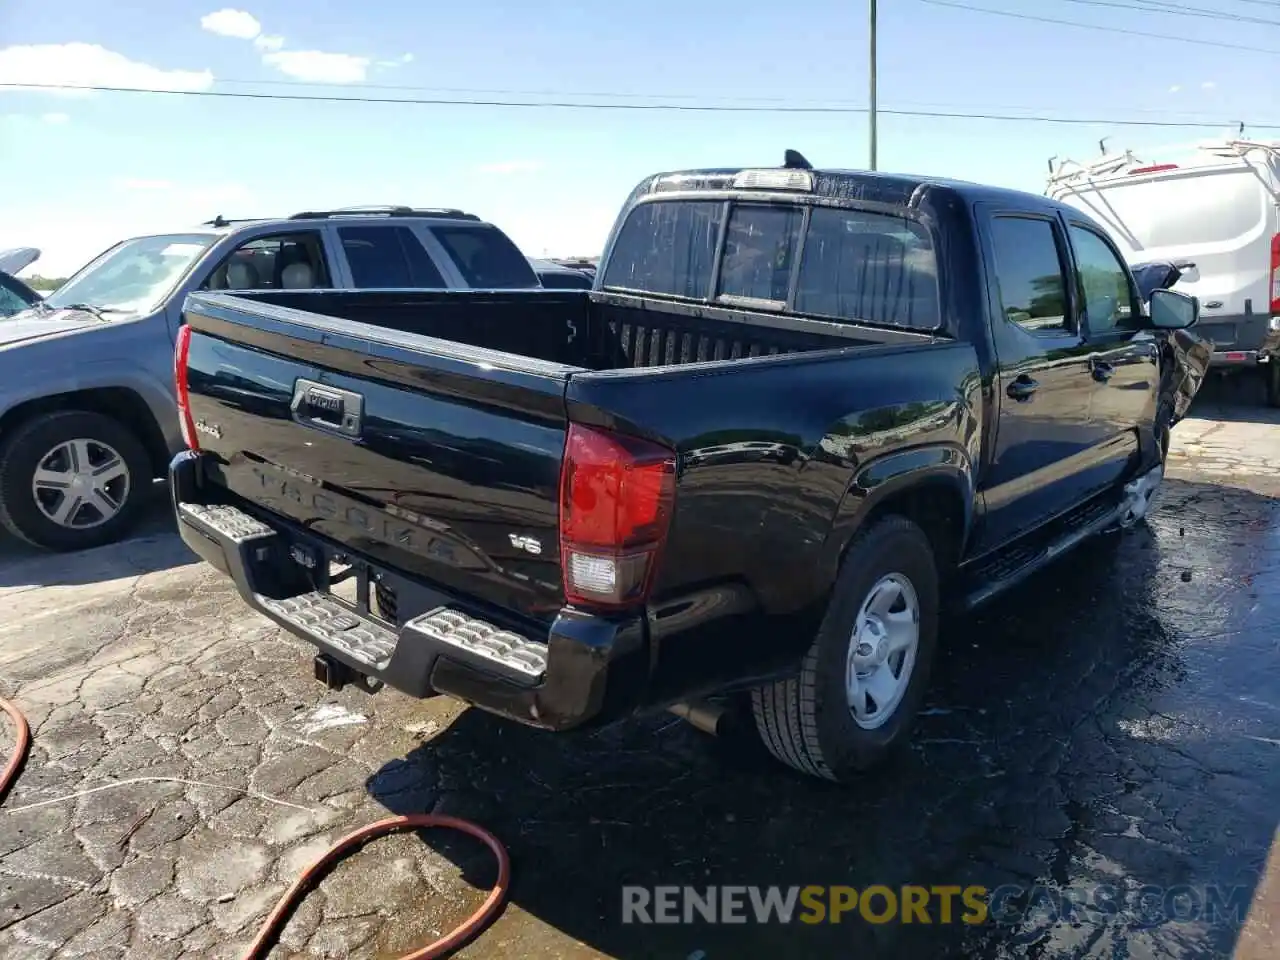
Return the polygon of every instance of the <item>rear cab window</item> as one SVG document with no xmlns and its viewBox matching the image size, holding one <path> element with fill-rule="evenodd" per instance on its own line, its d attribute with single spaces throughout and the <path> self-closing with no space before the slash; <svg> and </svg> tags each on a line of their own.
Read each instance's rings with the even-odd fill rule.
<svg viewBox="0 0 1280 960">
<path fill-rule="evenodd" d="M 481 289 L 515 289 L 539 286 L 537 275 L 522 253 L 504 233 L 490 226 L 435 226 L 431 231 L 462 274 L 469 287 Z"/>
<path fill-rule="evenodd" d="M 634 207 L 619 230 L 601 281 L 605 289 L 669 296 L 811 316 L 815 318 L 928 332 L 942 326 L 936 258 L 930 230 L 907 216 L 822 206 L 765 202 L 679 199 L 648 201 Z"/>
</svg>

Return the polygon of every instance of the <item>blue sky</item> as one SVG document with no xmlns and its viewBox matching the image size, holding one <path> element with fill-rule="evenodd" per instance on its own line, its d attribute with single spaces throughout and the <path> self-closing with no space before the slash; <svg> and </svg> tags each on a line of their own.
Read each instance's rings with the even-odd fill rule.
<svg viewBox="0 0 1280 960">
<path fill-rule="evenodd" d="M 865 166 L 868 122 L 864 114 L 686 113 L 304 102 L 0 89 L 0 247 L 35 244 L 46 251 L 38 272 L 65 273 L 123 236 L 172 229 L 216 215 L 277 215 L 315 207 L 370 203 L 461 206 L 499 224 L 531 255 L 595 253 L 629 188 L 650 172 L 702 165 L 777 164 L 786 146 L 801 149 L 817 166 Z M 688 0 L 423 3 L 419 0 L 209 2 L 138 0 L 126 8 L 89 0 L 5 0 L 0 7 L 0 81 L 336 96 L 535 99 L 623 102 L 866 104 L 867 5 L 859 0 Z M 1225 133 L 1240 119 L 1280 123 L 1274 72 L 1278 56 L 1030 22 L 911 0 L 879 0 L 880 107 L 1223 123 Z M 1103 135 L 1113 150 L 1188 142 L 1215 131 L 881 116 L 880 168 L 946 175 L 1040 191 L 1049 155 L 1092 158 Z M 1150 0 L 955 0 L 969 6 L 1280 50 L 1280 27 L 1121 9 Z M 1178 5 L 1280 21 L 1280 6 L 1257 0 L 1184 0 Z M 1254 129 L 1253 136 L 1280 137 L 1280 129 Z"/>
</svg>

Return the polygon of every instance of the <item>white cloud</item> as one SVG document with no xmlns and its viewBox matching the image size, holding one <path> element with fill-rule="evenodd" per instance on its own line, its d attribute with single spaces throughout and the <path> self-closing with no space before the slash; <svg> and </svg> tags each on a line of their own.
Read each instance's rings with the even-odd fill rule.
<svg viewBox="0 0 1280 960">
<path fill-rule="evenodd" d="M 100 86 L 133 89 L 153 89 L 169 91 L 200 91 L 209 89 L 215 80 L 211 71 L 168 70 L 137 61 L 98 45 L 76 42 L 66 44 L 20 45 L 0 49 L 0 83 L 76 87 Z M 84 95 L 87 91 L 63 90 L 58 92 L 68 95 Z M 23 89 L 18 86 L 0 89 Z"/>
<path fill-rule="evenodd" d="M 253 40 L 261 34 L 261 23 L 248 12 L 231 8 L 224 8 L 201 17 L 200 23 L 203 30 L 222 36 L 245 40 Z"/>
<path fill-rule="evenodd" d="M 70 122 L 70 117 L 68 114 L 59 112 L 44 113 L 41 118 L 42 122 L 53 125 L 64 125 Z"/>
<path fill-rule="evenodd" d="M 541 169 L 543 165 L 540 161 L 526 160 L 512 160 L 490 163 L 481 165 L 478 169 L 481 173 L 496 174 L 513 174 L 531 172 Z"/>
<path fill-rule="evenodd" d="M 172 189 L 173 185 L 170 181 L 159 179 L 129 178 L 121 178 L 113 181 L 113 185 L 117 190 L 132 191 L 164 191 Z"/>
<path fill-rule="evenodd" d="M 1177 93 L 1181 91 L 1182 87 L 1179 85 L 1174 85 L 1169 88 L 1169 93 Z"/>
<path fill-rule="evenodd" d="M 365 80 L 371 62 L 369 58 L 349 54 L 324 52 L 311 50 L 281 50 L 265 54 L 263 58 L 264 63 L 297 80 L 320 84 L 338 84 L 357 83 Z"/>
<path fill-rule="evenodd" d="M 1201 84 L 1201 88 L 1205 90 L 1210 90 L 1216 88 L 1216 83 L 1213 81 L 1206 81 Z"/>
<path fill-rule="evenodd" d="M 408 63 L 413 62 L 414 58 L 414 54 L 410 53 L 405 53 L 400 58 L 403 63 Z"/>
<path fill-rule="evenodd" d="M 254 46 L 260 50 L 272 51 L 281 49 L 283 47 L 285 40 L 283 36 L 275 35 L 260 34 L 253 39 Z"/>
</svg>

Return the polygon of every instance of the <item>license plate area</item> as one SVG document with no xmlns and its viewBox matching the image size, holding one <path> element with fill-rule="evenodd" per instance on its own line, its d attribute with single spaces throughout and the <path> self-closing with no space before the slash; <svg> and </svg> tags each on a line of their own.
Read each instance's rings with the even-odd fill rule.
<svg viewBox="0 0 1280 960">
<path fill-rule="evenodd" d="M 319 543 L 303 543 L 295 542 L 288 547 L 291 560 L 306 572 L 313 590 L 324 594 L 361 616 L 371 617 L 395 628 L 394 613 L 382 610 L 374 587 L 385 575 L 380 569 L 371 564 Z"/>
</svg>

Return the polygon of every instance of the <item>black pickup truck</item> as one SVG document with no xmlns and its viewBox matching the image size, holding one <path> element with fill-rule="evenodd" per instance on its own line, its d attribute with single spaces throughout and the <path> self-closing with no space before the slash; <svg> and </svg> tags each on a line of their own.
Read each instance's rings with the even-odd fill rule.
<svg viewBox="0 0 1280 960">
<path fill-rule="evenodd" d="M 1145 296 L 1104 232 L 1081 212 L 1038 196 L 948 181 L 862 172 L 817 171 L 795 158 L 782 168 L 702 170 L 651 176 L 626 201 L 591 291 L 197 293 L 188 298 L 174 362 L 180 418 L 189 447 L 170 466 L 180 534 L 200 556 L 231 577 L 249 605 L 315 646 L 318 678 L 376 690 L 386 683 L 416 698 L 445 693 L 514 720 L 556 731 L 604 722 L 644 708 L 695 706 L 709 698 L 750 702 L 760 737 L 775 756 L 806 773 L 840 781 L 868 768 L 906 740 L 925 691 L 944 609 L 980 604 L 1091 535 L 1140 522 L 1162 474 L 1169 432 L 1197 389 L 1212 350 L 1192 333 L 1197 302 L 1163 288 Z"/>
</svg>

